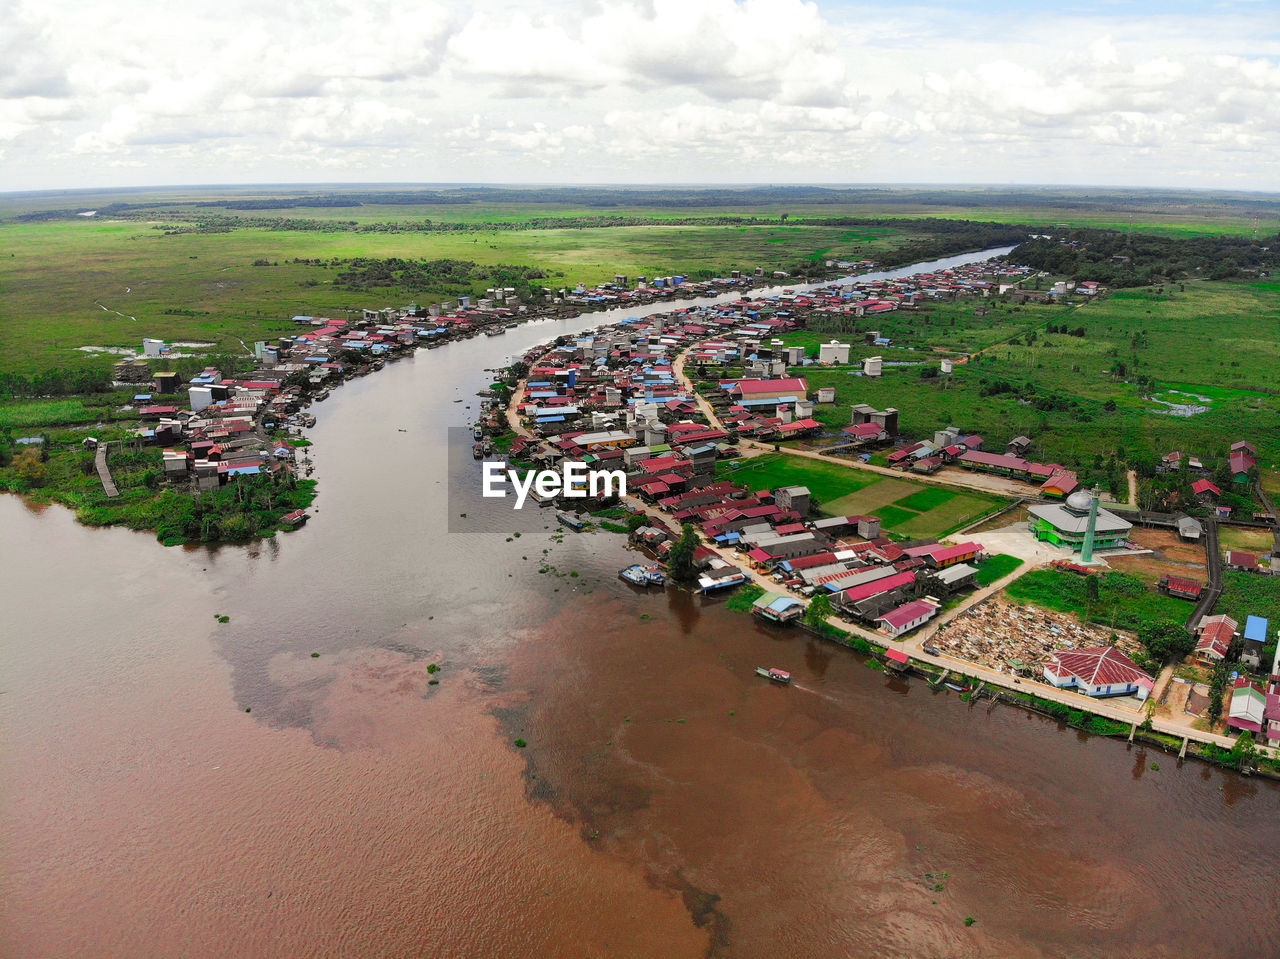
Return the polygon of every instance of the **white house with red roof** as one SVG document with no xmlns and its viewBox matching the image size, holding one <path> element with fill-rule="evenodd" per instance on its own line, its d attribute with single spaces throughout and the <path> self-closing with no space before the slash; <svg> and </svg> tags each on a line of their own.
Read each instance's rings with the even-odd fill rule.
<svg viewBox="0 0 1280 959">
<path fill-rule="evenodd" d="M 914 600 L 900 606 L 877 618 L 880 630 L 892 637 L 896 638 L 922 625 L 938 613 L 939 606 L 935 603 L 924 600 Z"/>
<path fill-rule="evenodd" d="M 1075 688 L 1083 694 L 1095 697 L 1135 694 L 1139 699 L 1146 699 L 1154 684 L 1154 678 L 1137 666 L 1126 654 L 1114 647 L 1095 647 L 1058 652 L 1044 667 L 1044 676 L 1049 683 L 1060 688 Z"/>
</svg>

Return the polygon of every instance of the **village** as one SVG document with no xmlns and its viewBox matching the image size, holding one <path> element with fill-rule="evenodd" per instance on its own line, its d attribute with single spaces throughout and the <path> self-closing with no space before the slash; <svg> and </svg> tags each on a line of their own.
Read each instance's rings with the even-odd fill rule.
<svg viewBox="0 0 1280 959">
<path fill-rule="evenodd" d="M 630 540 L 654 562 L 627 567 L 622 577 L 643 589 L 664 581 L 663 562 L 689 526 L 698 532 L 696 588 L 708 595 L 747 585 L 755 615 L 774 624 L 817 623 L 874 643 L 891 669 L 914 663 L 935 667 L 934 678 L 968 694 L 1005 688 L 1118 721 L 1132 734 L 1141 726 L 1170 735 L 1184 753 L 1192 740 L 1228 749 L 1243 731 L 1260 745 L 1280 746 L 1280 666 L 1275 639 L 1280 624 L 1250 615 L 1244 626 L 1212 609 L 1222 586 L 1216 579 L 1219 524 L 1237 522 L 1272 541 L 1278 535 L 1269 503 L 1232 520 L 1232 509 L 1213 505 L 1218 489 L 1195 458 L 1195 515 L 1153 513 L 1091 493 L 1065 466 L 1031 460 L 1032 437 L 1011 436 L 990 452 L 985 438 L 953 428 L 913 441 L 896 410 L 854 404 L 851 424 L 825 448 L 781 452 L 801 477 L 815 456 L 854 471 L 926 479 L 927 485 L 889 487 L 898 499 L 863 496 L 870 508 L 854 514 L 815 500 L 804 482 L 762 486 L 734 478 L 781 451 L 788 440 L 829 434 L 811 413 L 831 397 L 807 388 L 804 350 L 781 343 L 817 311 L 901 310 L 903 301 L 938 293 L 938 278 L 930 276 L 868 289 L 847 288 L 755 298 L 626 320 L 531 351 L 512 369 L 515 391 L 507 410 L 496 405 L 478 427 L 487 436 L 500 436 L 511 459 L 548 468 L 572 460 L 626 473 L 631 502 Z M 1126 587 L 1188 603 L 1176 626 L 1186 635 L 1186 664 L 1162 661 L 1159 647 L 1144 645 L 1137 619 L 1113 629 L 1005 597 L 1005 588 L 1032 571 L 1081 580 L 1124 577 Z M 995 476 L 1006 496 L 987 512 L 924 537 L 902 532 L 962 489 L 983 488 Z M 1228 549 L 1221 566 L 1270 577 L 1272 547 L 1256 553 Z M 610 504 L 550 499 L 570 529 L 587 528 L 591 513 Z M 1243 488 L 1255 476 L 1256 450 L 1242 439 L 1231 450 L 1229 469 Z M 996 282 L 989 267 L 977 267 L 946 289 L 946 295 L 975 295 Z M 1206 715 L 1214 667 L 1229 657 L 1233 668 L 1219 715 Z M 1198 564 L 1154 562 L 1170 540 L 1195 554 L 1207 583 L 1186 577 Z M 848 342 L 823 343 L 816 363 L 848 363 Z M 1158 566 L 1162 575 L 1141 580 L 1123 570 L 1139 559 Z M 723 371 L 696 384 L 685 372 L 693 367 Z M 873 449 L 888 451 L 879 467 L 868 462 Z M 877 364 L 864 360 L 863 376 L 878 376 Z"/>
<path fill-rule="evenodd" d="M 1224 569 L 1271 577 L 1275 521 L 1269 503 L 1235 517 L 1201 459 L 1173 450 L 1160 469 L 1193 471 L 1194 512 L 1152 513 L 1088 490 L 1067 466 L 1033 460 L 1034 438 L 1020 434 L 996 442 L 954 426 L 917 439 L 896 409 L 853 403 L 848 426 L 831 431 L 813 413 L 834 400 L 832 388 L 810 389 L 804 373 L 813 368 L 852 366 L 858 377 L 883 376 L 880 356 L 851 361 L 853 342 L 834 337 L 813 351 L 786 342 L 815 317 L 847 316 L 863 322 L 931 300 L 1017 295 L 1030 271 L 992 260 L 934 273 L 751 296 L 764 277 L 742 273 L 702 284 L 666 276 L 556 292 L 545 308 L 521 304 L 509 289 L 420 308 L 366 310 L 357 318 L 293 317 L 297 333 L 254 344 L 254 368 L 229 374 L 210 366 L 187 380 L 163 368 L 171 346 L 144 339 L 140 356 L 116 363 L 116 380 L 135 385 L 136 442 L 160 447 L 166 484 L 199 493 L 257 476 L 309 476 L 312 468 L 303 431 L 316 421 L 308 409 L 346 379 L 372 374 L 402 355 L 475 335 L 497 336 L 528 319 L 718 295 L 718 302 L 700 302 L 611 323 L 533 349 L 510 369 L 508 383 L 485 400 L 474 455 L 550 469 L 571 461 L 626 473 L 629 540 L 652 561 L 624 570 L 624 578 L 645 589 L 667 580 L 662 565 L 687 526 L 697 531 L 696 588 L 709 595 L 747 586 L 756 616 L 777 624 L 804 623 L 872 644 L 895 670 L 913 662 L 941 669 L 933 678 L 969 695 L 985 686 L 1065 698 L 1076 708 L 1136 726 L 1154 719 L 1175 736 L 1228 746 L 1230 735 L 1247 731 L 1261 743 L 1280 745 L 1280 668 L 1273 624 L 1263 616 L 1214 614 Z M 1182 625 L 1195 643 L 1185 666 L 1159 661 L 1130 628 L 1103 628 L 1066 613 L 1011 600 L 1004 590 L 1033 571 L 1084 579 L 1109 576 L 1143 555 L 1151 565 L 1168 543 L 1143 544 L 1154 534 L 1174 538 L 1200 560 L 1159 566 L 1149 590 L 1191 604 Z M 617 500 L 543 497 L 569 529 L 582 530 Z M 1231 449 L 1227 474 L 1242 487 L 1250 486 L 1257 467 L 1254 445 L 1242 439 Z M 1219 530 L 1232 522 L 1261 533 L 1263 549 L 1228 549 L 1217 562 Z M 808 485 L 834 469 L 849 493 L 817 499 Z M 296 529 L 309 519 L 305 507 L 279 514 L 279 529 Z M 113 485 L 104 443 L 96 465 L 109 496 Z M 944 377 L 965 357 L 946 355 L 934 361 Z M 888 348 L 892 341 L 868 329 L 862 346 Z M 1076 295 L 1097 296 L 1097 285 L 1080 284 Z M 1072 292 L 1057 283 L 1043 297 Z"/>
</svg>

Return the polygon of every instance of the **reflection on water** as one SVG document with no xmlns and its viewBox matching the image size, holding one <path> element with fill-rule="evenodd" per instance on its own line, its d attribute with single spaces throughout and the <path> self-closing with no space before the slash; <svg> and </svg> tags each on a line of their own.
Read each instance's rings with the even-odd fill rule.
<svg viewBox="0 0 1280 959">
<path fill-rule="evenodd" d="M 462 424 L 498 348 L 516 350 L 591 323 L 546 323 L 423 353 L 346 386 L 317 410 L 321 495 L 309 526 L 250 548 L 161 549 L 146 535 L 77 527 L 68 513 L 1 496 L 0 692 L 4 953 L 25 956 L 778 956 L 1244 956 L 1268 954 L 1280 930 L 1277 789 L 1147 750 L 1080 736 L 1036 715 L 964 705 L 953 695 L 871 670 L 849 651 L 725 612 L 721 602 L 676 592 L 635 593 L 615 577 L 630 560 L 615 536 L 565 534 L 545 509 L 517 511 L 480 498 L 476 473 L 450 471 L 444 426 Z M 757 664 L 790 669 L 795 685 L 781 688 L 753 675 Z M 450 534 L 445 502 L 468 517 Z"/>
</svg>

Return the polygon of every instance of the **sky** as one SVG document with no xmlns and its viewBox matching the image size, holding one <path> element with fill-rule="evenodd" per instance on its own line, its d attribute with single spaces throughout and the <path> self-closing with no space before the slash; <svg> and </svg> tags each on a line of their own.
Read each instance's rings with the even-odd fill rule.
<svg viewBox="0 0 1280 959">
<path fill-rule="evenodd" d="M 169 0 L 0 0 L 0 191 L 182 184 L 347 182 L 590 183 L 1004 183 L 1280 190 L 1280 2 L 1045 2 L 857 3 L 791 0 L 548 0 L 539 3 L 433 0 Z"/>
</svg>

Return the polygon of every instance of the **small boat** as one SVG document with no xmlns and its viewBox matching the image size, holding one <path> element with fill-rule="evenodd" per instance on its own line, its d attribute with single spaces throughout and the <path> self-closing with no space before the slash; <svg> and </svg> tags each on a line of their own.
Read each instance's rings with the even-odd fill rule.
<svg viewBox="0 0 1280 959">
<path fill-rule="evenodd" d="M 951 690 L 959 692 L 969 692 L 971 687 L 965 685 L 961 685 L 950 682 L 945 682 L 944 685 Z"/>
<path fill-rule="evenodd" d="M 585 529 L 586 524 L 576 515 L 564 512 L 556 512 L 557 519 L 561 524 L 574 531 L 579 532 Z"/>
<path fill-rule="evenodd" d="M 482 445 L 484 454 L 488 455 L 493 452 L 493 445 L 488 439 L 484 440 Z"/>
<path fill-rule="evenodd" d="M 505 328 L 500 327 L 487 330 L 486 335 L 491 337 L 493 336 L 502 335 L 506 332 Z"/>
<path fill-rule="evenodd" d="M 782 684 L 789 684 L 791 681 L 791 674 L 787 671 L 776 668 L 770 668 L 756 667 L 755 671 L 757 675 L 761 676 L 775 682 Z"/>
<path fill-rule="evenodd" d="M 482 428 L 478 425 L 473 428 L 473 435 L 474 439 L 478 441 L 484 439 L 484 433 Z"/>
<path fill-rule="evenodd" d="M 473 446 L 473 457 L 476 459 L 482 459 L 484 455 L 483 447 L 481 443 L 475 443 Z"/>
<path fill-rule="evenodd" d="M 624 569 L 619 571 L 619 576 L 626 581 L 634 585 L 646 588 L 652 585 L 661 586 L 665 584 L 665 573 L 659 566 L 647 566 L 640 564 L 634 564 Z"/>
<path fill-rule="evenodd" d="M 316 401 L 322 401 L 328 398 L 329 394 L 329 390 L 320 390 L 315 396 Z"/>
</svg>

